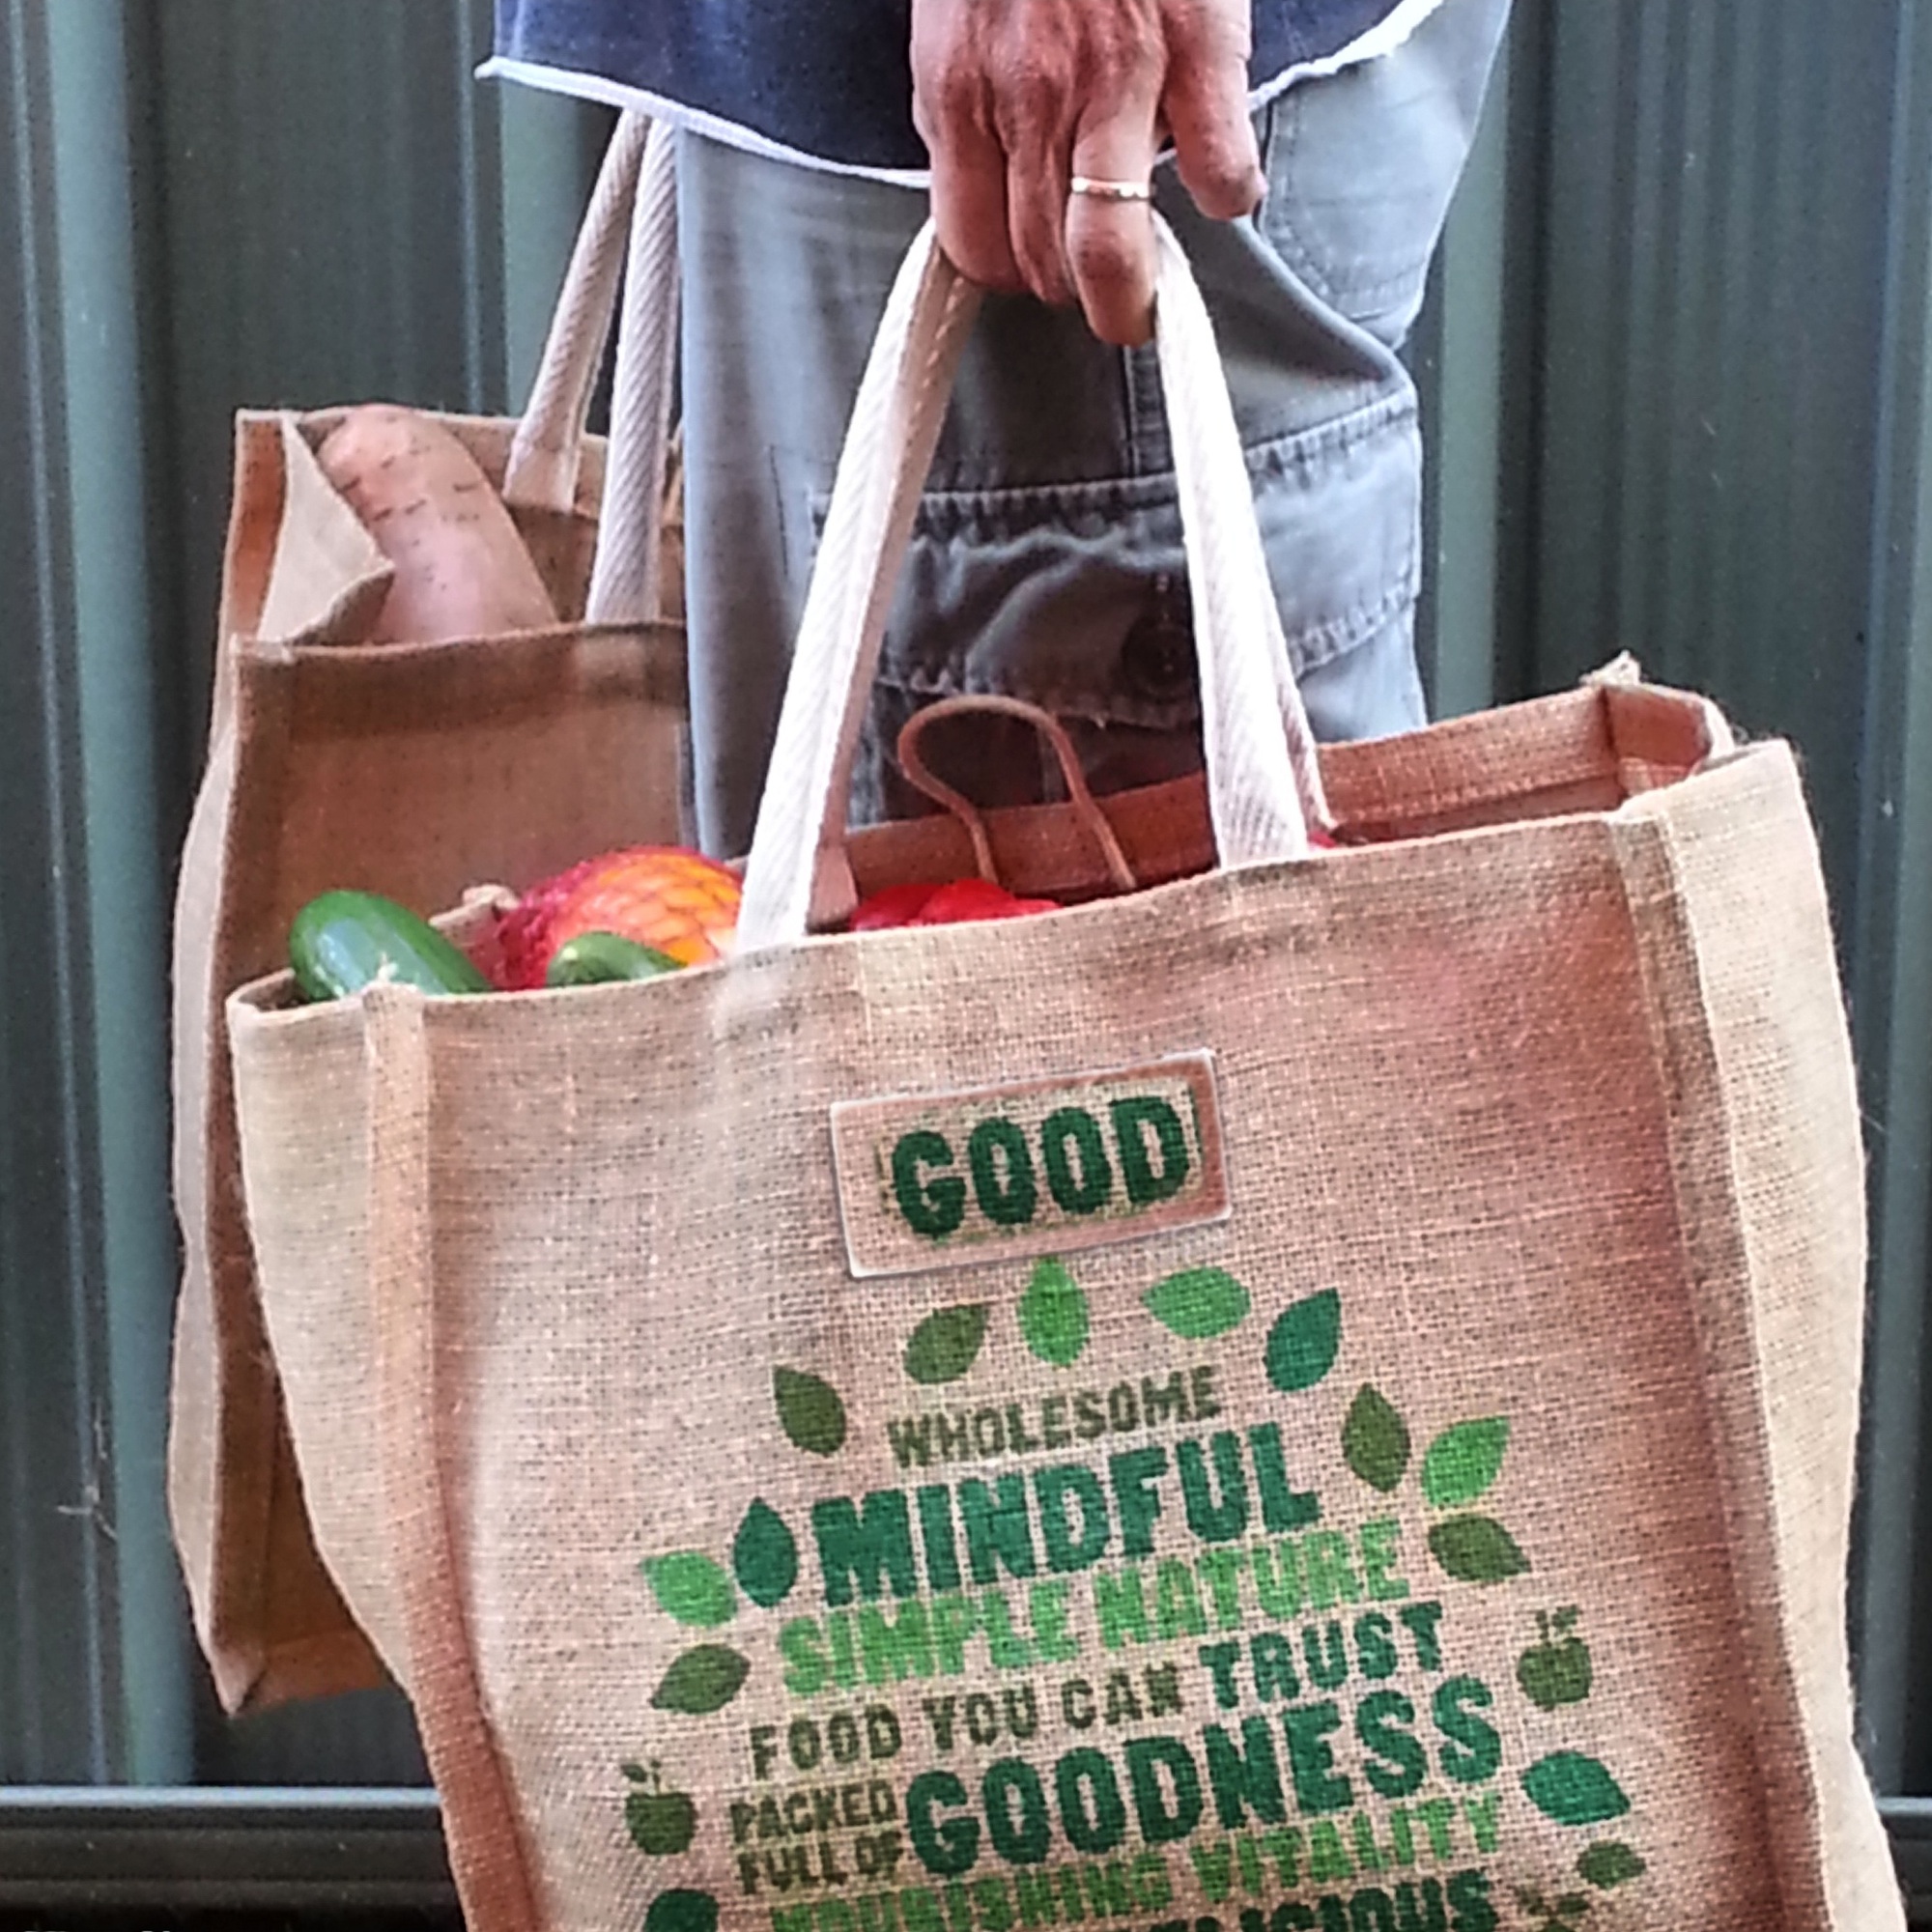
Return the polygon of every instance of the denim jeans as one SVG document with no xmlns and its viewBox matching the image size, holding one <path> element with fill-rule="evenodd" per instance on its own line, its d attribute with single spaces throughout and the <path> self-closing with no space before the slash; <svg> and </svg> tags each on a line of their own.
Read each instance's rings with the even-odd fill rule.
<svg viewBox="0 0 1932 1932">
<path fill-rule="evenodd" d="M 1200 217 L 1169 166 L 1156 173 L 1156 200 L 1188 253 L 1216 326 L 1293 665 L 1319 734 L 1384 735 L 1424 722 L 1411 633 L 1420 560 L 1420 452 L 1415 389 L 1396 353 L 1413 322 L 1506 16 L 1508 0 L 1448 0 L 1399 51 L 1327 78 L 1296 84 L 1259 113 L 1268 196 L 1254 220 L 1223 225 Z M 890 754 L 903 719 L 933 698 L 965 691 L 1015 695 L 1056 712 L 1070 726 L 1096 790 L 1170 778 L 1199 763 L 1195 673 L 1183 556 L 1164 413 L 1151 352 L 1106 349 L 1074 313 L 991 297 L 966 356 L 899 586 L 854 781 L 859 821 L 916 809 Z M 747 848 L 797 625 L 847 417 L 891 280 L 926 210 L 920 191 L 791 166 L 684 133 L 679 161 L 693 726 L 698 834 L 708 850 Z M 1052 779 L 1024 727 L 973 722 L 927 751 L 942 774 L 989 806 L 1050 796 Z"/>
</svg>

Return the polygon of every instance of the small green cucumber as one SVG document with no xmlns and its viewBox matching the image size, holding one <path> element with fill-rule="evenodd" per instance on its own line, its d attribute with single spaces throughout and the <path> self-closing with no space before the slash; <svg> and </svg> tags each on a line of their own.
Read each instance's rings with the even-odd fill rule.
<svg viewBox="0 0 1932 1932">
<path fill-rule="evenodd" d="M 575 935 L 555 951 L 547 969 L 546 984 L 553 989 L 650 979 L 682 970 L 680 962 L 666 953 L 609 931 L 595 930 Z"/>
<path fill-rule="evenodd" d="M 314 1002 L 355 995 L 375 982 L 408 984 L 431 996 L 479 995 L 494 990 L 483 973 L 454 944 L 408 908 L 378 895 L 346 890 L 327 892 L 301 907 L 290 932 L 290 957 L 299 987 Z"/>
</svg>

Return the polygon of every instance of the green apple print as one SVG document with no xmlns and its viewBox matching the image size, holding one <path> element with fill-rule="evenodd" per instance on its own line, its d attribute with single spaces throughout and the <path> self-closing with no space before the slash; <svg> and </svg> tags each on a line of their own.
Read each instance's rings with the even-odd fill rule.
<svg viewBox="0 0 1932 1932">
<path fill-rule="evenodd" d="M 1575 1633 L 1581 1612 L 1573 1605 L 1537 1618 L 1542 1643 L 1525 1651 L 1518 1662 L 1517 1675 L 1520 1686 L 1532 1702 L 1547 1713 L 1589 1698 L 1593 1683 L 1593 1663 L 1588 1646 Z"/>
<path fill-rule="evenodd" d="M 697 1819 L 696 1807 L 688 1793 L 663 1790 L 660 1766 L 654 1761 L 648 1770 L 633 1762 L 622 1765 L 624 1776 L 639 1788 L 628 1793 L 625 1804 L 626 1824 L 633 1841 L 641 1852 L 656 1857 L 676 1855 L 688 1849 L 696 1833 Z"/>
</svg>

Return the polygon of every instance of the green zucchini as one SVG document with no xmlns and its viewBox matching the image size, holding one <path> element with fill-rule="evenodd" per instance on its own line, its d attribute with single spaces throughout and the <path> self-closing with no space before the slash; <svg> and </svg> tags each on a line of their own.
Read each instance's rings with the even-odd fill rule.
<svg viewBox="0 0 1932 1932">
<path fill-rule="evenodd" d="M 351 996 L 377 982 L 407 984 L 434 997 L 480 994 L 494 990 L 485 976 L 460 949 L 409 909 L 385 897 L 362 892 L 331 891 L 317 896 L 298 912 L 290 930 L 290 958 L 298 983 L 309 1000 L 322 1001 Z"/>
<path fill-rule="evenodd" d="M 575 935 L 555 951 L 547 969 L 546 983 L 552 989 L 651 979 L 681 970 L 681 963 L 670 955 L 609 931 L 595 930 Z"/>
</svg>

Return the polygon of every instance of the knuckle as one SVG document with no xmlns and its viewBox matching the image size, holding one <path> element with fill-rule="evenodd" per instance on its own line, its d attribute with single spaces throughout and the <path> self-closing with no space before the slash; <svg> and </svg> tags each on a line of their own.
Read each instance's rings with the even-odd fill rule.
<svg viewBox="0 0 1932 1932">
<path fill-rule="evenodd" d="M 1066 95 L 1061 74 L 1043 58 L 1028 51 L 1013 55 L 994 75 L 994 92 L 1003 132 L 1016 140 L 1038 140 L 1061 118 Z"/>
<path fill-rule="evenodd" d="M 916 93 L 916 99 L 924 101 L 937 126 L 942 128 L 970 127 L 979 121 L 982 95 L 980 76 L 970 63 L 953 59 L 943 64 Z"/>
<path fill-rule="evenodd" d="M 1126 79 L 1136 80 L 1162 70 L 1167 58 L 1166 38 L 1155 17 L 1136 7 L 1115 19 L 1106 66 L 1115 74 Z"/>
<path fill-rule="evenodd" d="M 1189 63 L 1211 68 L 1246 63 L 1252 48 L 1252 9 L 1245 5 L 1226 4 L 1226 0 L 1195 0 L 1176 14 L 1173 39 L 1178 55 Z"/>
</svg>

